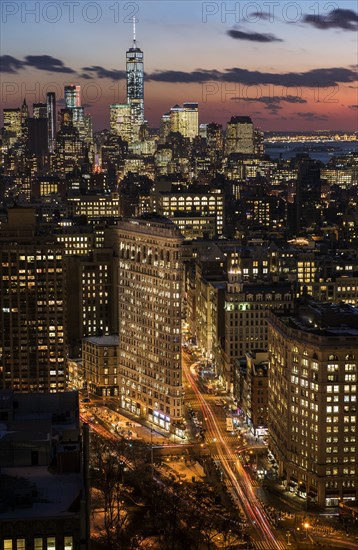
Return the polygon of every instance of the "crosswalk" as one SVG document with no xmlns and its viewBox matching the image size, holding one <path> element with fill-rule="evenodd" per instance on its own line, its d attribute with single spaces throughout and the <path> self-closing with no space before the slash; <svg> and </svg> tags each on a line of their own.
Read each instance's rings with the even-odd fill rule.
<svg viewBox="0 0 358 550">
<path fill-rule="evenodd" d="M 274 543 L 270 541 L 255 541 L 251 544 L 253 544 L 253 548 L 259 550 L 286 550 L 287 546 L 283 541 L 277 541 Z"/>
<path fill-rule="evenodd" d="M 239 442 L 236 436 L 226 432 L 222 434 L 220 439 L 222 439 L 227 445 L 231 446 L 233 443 L 239 445 Z M 212 438 L 214 437 L 208 434 L 206 436 L 206 441 L 207 443 L 211 443 L 215 441 L 213 440 L 217 438 Z"/>
</svg>

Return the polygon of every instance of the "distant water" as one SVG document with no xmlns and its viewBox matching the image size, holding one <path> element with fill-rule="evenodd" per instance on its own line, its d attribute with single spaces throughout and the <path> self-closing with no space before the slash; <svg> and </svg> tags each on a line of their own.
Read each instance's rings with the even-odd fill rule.
<svg viewBox="0 0 358 550">
<path fill-rule="evenodd" d="M 283 159 L 290 159 L 301 153 L 308 153 L 312 159 L 320 161 L 325 164 L 334 156 L 340 156 L 349 154 L 349 153 L 358 151 L 358 142 L 333 141 L 324 143 L 310 142 L 280 143 L 273 144 L 269 143 L 265 145 L 265 153 L 273 159 L 277 159 L 281 155 Z"/>
</svg>

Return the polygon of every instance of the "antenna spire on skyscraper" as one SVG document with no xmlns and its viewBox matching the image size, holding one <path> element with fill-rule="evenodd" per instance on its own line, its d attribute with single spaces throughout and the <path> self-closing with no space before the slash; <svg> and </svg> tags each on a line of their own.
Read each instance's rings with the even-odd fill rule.
<svg viewBox="0 0 358 550">
<path fill-rule="evenodd" d="M 136 21 L 137 21 L 134 15 L 133 18 L 133 47 L 136 48 Z"/>
</svg>

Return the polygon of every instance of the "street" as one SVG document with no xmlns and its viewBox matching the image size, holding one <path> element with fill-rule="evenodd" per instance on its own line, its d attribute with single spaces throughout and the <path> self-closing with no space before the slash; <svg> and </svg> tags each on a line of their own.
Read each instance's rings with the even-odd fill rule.
<svg viewBox="0 0 358 550">
<path fill-rule="evenodd" d="M 223 410 L 214 402 L 218 399 L 211 395 L 205 396 L 200 386 L 197 374 L 191 365 L 192 359 L 189 354 L 183 351 L 183 373 L 187 382 L 194 393 L 201 410 L 205 431 L 205 441 L 212 457 L 220 462 L 223 474 L 227 481 L 234 496 L 234 500 L 238 510 L 244 513 L 250 526 L 249 532 L 257 548 L 274 549 L 282 549 L 286 547 L 284 540 L 272 526 L 266 516 L 253 488 L 251 479 L 238 457 L 238 453 L 233 450 L 232 436 L 227 434 L 223 425 Z"/>
</svg>

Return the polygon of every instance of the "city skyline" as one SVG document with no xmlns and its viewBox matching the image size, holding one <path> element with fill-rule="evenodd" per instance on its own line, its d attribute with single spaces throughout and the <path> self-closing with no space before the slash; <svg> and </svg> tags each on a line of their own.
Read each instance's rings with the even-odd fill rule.
<svg viewBox="0 0 358 550">
<path fill-rule="evenodd" d="M 252 116 L 255 124 L 265 130 L 308 130 L 325 129 L 355 131 L 357 127 L 356 42 L 357 18 L 356 3 L 348 0 L 340 10 L 335 3 L 286 2 L 278 6 L 276 2 L 249 2 L 237 3 L 191 2 L 150 3 L 88 2 L 82 4 L 63 2 L 45 4 L 4 2 L 2 6 L 2 103 L 4 108 L 19 107 L 25 95 L 28 104 L 45 101 L 47 92 L 54 91 L 59 99 L 58 108 L 63 107 L 63 89 L 67 84 L 81 85 L 82 104 L 93 117 L 95 130 L 109 127 L 109 104 L 126 100 L 126 53 L 132 42 L 132 18 L 136 17 L 138 46 L 144 53 L 145 115 L 151 127 L 159 127 L 160 117 L 178 102 L 199 101 L 199 122 L 214 121 L 225 124 L 233 114 Z"/>
</svg>

